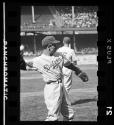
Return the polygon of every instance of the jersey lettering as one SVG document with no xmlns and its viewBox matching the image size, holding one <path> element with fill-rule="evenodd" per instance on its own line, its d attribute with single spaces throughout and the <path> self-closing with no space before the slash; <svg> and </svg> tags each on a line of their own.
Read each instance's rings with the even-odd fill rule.
<svg viewBox="0 0 114 125">
<path fill-rule="evenodd" d="M 55 69 L 58 68 L 59 65 L 62 60 L 62 58 L 57 58 L 56 60 L 52 61 L 52 62 L 49 66 L 49 64 L 44 65 L 44 67 L 43 67 L 47 73 L 51 68 Z"/>
</svg>

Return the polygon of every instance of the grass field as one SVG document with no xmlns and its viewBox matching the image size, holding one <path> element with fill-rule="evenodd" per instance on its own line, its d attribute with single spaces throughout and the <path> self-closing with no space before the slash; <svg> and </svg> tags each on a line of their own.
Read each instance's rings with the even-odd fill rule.
<svg viewBox="0 0 114 125">
<path fill-rule="evenodd" d="M 73 74 L 72 78 L 73 78 L 72 88 L 70 92 L 70 97 L 75 114 L 74 121 L 97 121 L 97 84 L 98 86 L 97 70 L 98 67 L 95 65 L 87 65 L 85 66 L 80 66 L 81 69 L 87 73 L 89 77 L 89 81 L 87 83 L 83 83 L 78 77 Z M 44 121 L 47 115 L 47 111 L 45 103 L 44 104 L 43 89 L 45 84 L 42 79 L 41 75 L 37 72 L 33 71 L 21 71 L 21 86 L 20 91 L 21 89 L 20 98 L 20 120 L 23 121 Z M 60 116 L 60 121 L 62 121 L 62 116 Z"/>
</svg>

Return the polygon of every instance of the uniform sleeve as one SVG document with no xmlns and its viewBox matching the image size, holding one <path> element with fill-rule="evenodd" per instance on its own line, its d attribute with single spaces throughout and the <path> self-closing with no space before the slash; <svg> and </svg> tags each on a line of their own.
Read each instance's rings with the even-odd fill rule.
<svg viewBox="0 0 114 125">
<path fill-rule="evenodd" d="M 32 61 L 33 65 L 33 68 L 36 68 L 38 72 L 42 73 L 41 72 L 42 68 L 42 63 L 40 57 L 36 57 L 38 58 L 34 58 Z"/>
<path fill-rule="evenodd" d="M 36 58 L 32 60 L 33 66 L 34 67 L 38 68 L 38 60 Z"/>
<path fill-rule="evenodd" d="M 32 70 L 37 71 L 41 73 L 40 68 L 41 70 L 40 64 L 39 66 L 38 60 L 34 58 L 35 59 L 29 60 L 31 61 L 26 62 L 27 67 L 28 68 L 26 69 L 31 71 Z"/>
<path fill-rule="evenodd" d="M 27 66 L 31 67 L 32 68 L 36 67 L 36 63 L 35 59 L 33 59 L 27 62 Z"/>
</svg>

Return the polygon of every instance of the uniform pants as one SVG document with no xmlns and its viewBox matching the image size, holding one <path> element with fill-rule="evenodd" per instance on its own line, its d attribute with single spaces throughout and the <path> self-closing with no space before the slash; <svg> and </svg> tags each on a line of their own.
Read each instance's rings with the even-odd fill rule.
<svg viewBox="0 0 114 125">
<path fill-rule="evenodd" d="M 69 93 L 70 90 L 72 85 L 72 72 L 68 73 L 70 74 L 65 74 L 63 78 L 63 81 L 66 91 Z"/>
<path fill-rule="evenodd" d="M 63 116 L 63 120 L 67 121 L 71 121 L 72 120 L 74 116 L 74 112 L 70 102 L 69 97 L 65 89 L 63 84 L 62 83 L 54 82 L 53 83 L 47 84 L 45 85 L 44 90 L 44 95 L 45 103 L 47 107 L 48 113 L 48 115 L 45 121 L 57 121 L 59 119 L 60 115 L 60 112 Z"/>
</svg>

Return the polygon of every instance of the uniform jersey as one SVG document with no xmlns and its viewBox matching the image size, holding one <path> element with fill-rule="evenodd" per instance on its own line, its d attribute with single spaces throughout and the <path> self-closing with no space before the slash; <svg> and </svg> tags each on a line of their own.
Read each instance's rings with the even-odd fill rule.
<svg viewBox="0 0 114 125">
<path fill-rule="evenodd" d="M 38 70 L 42 75 L 45 82 L 58 81 L 56 80 L 62 79 L 62 70 L 64 63 L 65 65 L 65 60 L 62 58 L 64 57 L 57 53 L 52 56 L 48 56 L 43 54 L 41 56 L 34 58 L 32 62 L 33 62 L 33 67 L 37 68 Z M 68 63 L 67 61 L 66 64 Z"/>
<path fill-rule="evenodd" d="M 74 50 L 68 47 L 66 47 L 64 46 L 60 48 L 56 51 L 63 54 L 68 61 L 73 62 L 77 60 L 76 57 Z M 72 71 L 71 70 L 65 67 L 63 67 L 63 73 L 67 75 L 68 74 Z"/>
<path fill-rule="evenodd" d="M 49 56 L 42 54 L 41 56 L 34 58 L 32 62 L 33 66 L 34 67 L 38 69 L 41 74 L 42 72 L 43 80 L 48 84 L 45 84 L 44 91 L 44 97 L 45 103 L 47 107 L 48 113 L 48 115 L 45 121 L 55 121 L 59 119 L 60 112 L 63 116 L 63 118 L 68 120 L 73 119 L 74 115 L 74 112 L 71 105 L 68 94 L 67 94 L 63 84 L 62 79 L 63 76 L 62 71 L 63 65 L 69 65 L 70 62 L 66 61 L 63 56 L 59 53 L 55 53 L 53 56 Z"/>
</svg>

